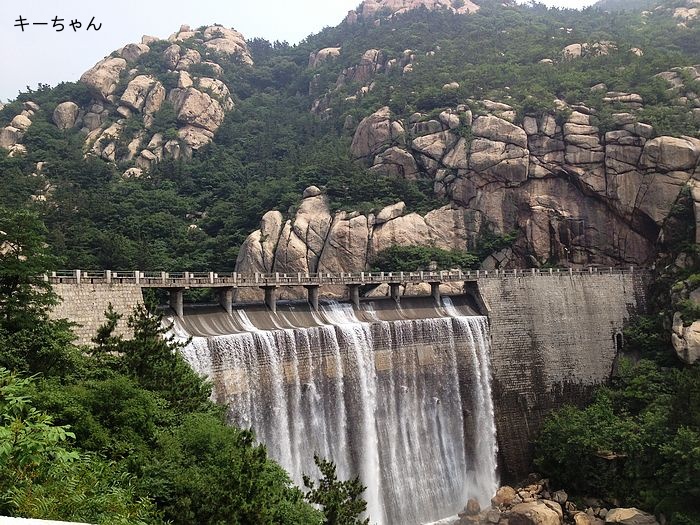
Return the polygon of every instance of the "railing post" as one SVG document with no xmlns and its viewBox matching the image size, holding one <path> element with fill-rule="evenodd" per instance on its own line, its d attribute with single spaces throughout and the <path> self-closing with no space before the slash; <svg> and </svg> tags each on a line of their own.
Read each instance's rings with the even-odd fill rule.
<svg viewBox="0 0 700 525">
<path fill-rule="evenodd" d="M 190 284 L 190 273 L 191 272 L 187 271 L 185 273 L 185 282 L 186 284 Z"/>
<path fill-rule="evenodd" d="M 110 270 L 106 270 L 105 273 L 105 279 L 107 284 L 111 284 L 112 280 L 112 271 Z"/>
<path fill-rule="evenodd" d="M 233 275 L 233 279 L 234 285 L 237 285 L 238 283 L 238 273 L 234 271 L 232 275 Z"/>
<path fill-rule="evenodd" d="M 633 275 L 634 271 L 634 266 L 630 266 L 630 273 L 632 273 Z"/>
<path fill-rule="evenodd" d="M 365 281 L 365 273 L 363 270 L 361 273 L 361 282 L 364 283 Z"/>
<path fill-rule="evenodd" d="M 77 269 L 76 271 L 75 269 L 75 274 L 76 284 L 80 285 L 81 283 L 81 270 Z"/>
<path fill-rule="evenodd" d="M 476 271 L 476 278 L 479 279 L 480 277 L 480 271 L 478 268 Z"/>
<path fill-rule="evenodd" d="M 214 284 L 214 272 L 209 272 L 209 282 L 210 284 Z"/>
<path fill-rule="evenodd" d="M 569 275 L 572 276 L 573 276 L 573 268 L 570 267 L 569 270 Z"/>
<path fill-rule="evenodd" d="M 136 284 L 140 284 L 140 272 L 141 271 L 138 270 L 134 271 L 134 276 L 135 282 Z"/>
</svg>

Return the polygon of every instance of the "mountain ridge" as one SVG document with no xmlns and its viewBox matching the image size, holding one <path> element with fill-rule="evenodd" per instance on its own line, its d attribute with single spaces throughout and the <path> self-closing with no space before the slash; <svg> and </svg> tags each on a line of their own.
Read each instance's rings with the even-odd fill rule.
<svg viewBox="0 0 700 525">
<path fill-rule="evenodd" d="M 660 136 L 676 135 L 687 158 L 695 159 L 697 128 L 697 74 L 696 23 L 675 16 L 675 3 L 646 14 L 639 12 L 604 15 L 482 2 L 479 10 L 463 17 L 445 9 L 397 11 L 377 25 L 372 18 L 327 29 L 296 46 L 245 39 L 236 31 L 214 26 L 181 29 L 163 41 L 150 36 L 116 51 L 85 73 L 81 82 L 22 96 L 0 112 L 0 145 L 11 150 L 6 163 L 19 165 L 7 198 L 41 208 L 55 228 L 71 232 L 87 213 L 102 232 L 89 234 L 93 254 L 75 246 L 62 248 L 73 265 L 111 267 L 139 262 L 142 267 L 181 265 L 230 268 L 245 250 L 238 250 L 267 210 L 278 209 L 293 232 L 302 191 L 316 184 L 329 199 L 329 225 L 337 209 L 369 219 L 402 200 L 406 216 L 456 208 L 467 226 L 444 249 L 473 249 L 480 236 L 520 231 L 511 254 L 489 265 L 606 264 L 642 263 L 651 257 L 675 198 L 665 195 L 661 212 L 643 202 L 653 197 L 645 181 L 658 163 L 639 164 L 643 150 Z M 154 221 L 136 211 L 120 189 L 126 187 L 149 194 L 172 192 L 162 205 L 150 205 L 177 227 L 160 226 L 153 243 L 161 236 L 172 240 L 158 249 L 160 263 L 116 218 L 79 205 L 75 213 L 61 212 L 72 188 L 91 201 L 99 194 L 143 225 Z M 587 225 L 593 219 L 580 210 L 582 201 L 619 223 L 617 236 L 642 239 L 643 248 L 628 248 L 615 237 L 603 242 L 568 230 L 534 239 L 536 210 L 545 210 L 544 231 L 557 232 L 563 216 Z M 87 172 L 77 181 L 60 174 L 49 144 L 83 142 L 75 155 L 76 171 L 88 170 L 77 160 L 84 154 L 92 170 L 111 172 L 100 188 Z M 531 187 L 555 187 L 556 206 L 524 198 Z M 108 230 L 117 229 L 123 246 L 115 252 L 104 244 Z M 685 176 L 667 181 L 680 192 L 695 175 Z M 435 245 L 434 236 L 397 236 Z M 185 250 L 208 255 L 188 257 Z M 416 219 L 401 221 L 414 228 Z M 626 187 L 622 201 L 617 187 Z M 486 20 L 496 27 L 484 30 Z"/>
</svg>

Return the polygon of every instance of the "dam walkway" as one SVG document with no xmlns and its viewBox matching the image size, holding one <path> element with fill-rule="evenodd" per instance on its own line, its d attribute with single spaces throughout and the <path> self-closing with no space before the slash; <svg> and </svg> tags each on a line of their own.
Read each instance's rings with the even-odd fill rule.
<svg viewBox="0 0 700 525">
<path fill-rule="evenodd" d="M 143 288 L 167 289 L 170 293 L 170 305 L 178 315 L 183 316 L 183 291 L 195 288 L 217 289 L 220 304 L 229 314 L 232 310 L 234 290 L 241 288 L 259 288 L 265 291 L 265 303 L 272 311 L 276 311 L 277 291 L 280 287 L 305 287 L 308 293 L 308 302 L 314 309 L 318 309 L 320 290 L 323 286 L 347 286 L 351 302 L 359 307 L 360 289 L 385 284 L 389 286 L 391 297 L 400 302 L 400 286 L 410 284 L 428 284 L 431 288 L 431 294 L 439 304 L 440 297 L 440 284 L 474 282 L 483 279 L 499 279 L 530 276 L 555 277 L 596 274 L 628 274 L 645 270 L 633 267 L 621 268 L 606 268 L 590 267 L 585 269 L 551 269 L 470 270 L 464 271 L 460 269 L 440 271 L 392 272 L 252 273 L 176 272 L 113 271 L 60 270 L 45 276 L 45 280 L 52 284 L 69 285 L 131 285 Z"/>
</svg>

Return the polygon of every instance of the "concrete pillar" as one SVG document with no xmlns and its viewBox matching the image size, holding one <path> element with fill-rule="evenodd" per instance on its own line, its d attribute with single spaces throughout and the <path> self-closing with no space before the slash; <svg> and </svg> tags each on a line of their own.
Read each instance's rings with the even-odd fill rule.
<svg viewBox="0 0 700 525">
<path fill-rule="evenodd" d="M 400 299 L 401 295 L 400 290 L 400 283 L 389 283 L 390 289 L 390 294 L 397 304 L 397 305 L 400 304 Z"/>
<path fill-rule="evenodd" d="M 225 288 L 220 288 L 218 291 L 218 295 L 219 303 L 225 310 L 229 315 L 232 314 L 232 309 L 234 289 L 233 287 L 227 287 Z"/>
<path fill-rule="evenodd" d="M 360 285 L 356 284 L 350 284 L 346 286 L 348 286 L 349 296 L 351 302 L 355 309 L 359 310 L 360 306 L 360 295 L 359 291 Z"/>
<path fill-rule="evenodd" d="M 110 270 L 106 270 L 105 273 L 105 277 L 107 285 L 112 283 L 112 271 Z"/>
<path fill-rule="evenodd" d="M 261 287 L 265 293 L 265 303 L 272 313 L 276 313 L 276 304 L 277 296 L 276 292 L 277 288 L 276 286 L 265 286 Z"/>
<path fill-rule="evenodd" d="M 320 286 L 316 285 L 307 285 L 303 287 L 305 287 L 307 291 L 308 301 L 309 304 L 314 311 L 318 311 L 319 307 L 319 292 Z"/>
<path fill-rule="evenodd" d="M 184 314 L 184 310 L 183 289 L 175 288 L 170 289 L 170 298 L 169 302 L 170 306 L 175 312 L 178 317 L 182 318 Z"/>
<path fill-rule="evenodd" d="M 434 300 L 436 306 L 441 306 L 440 283 L 441 282 L 432 282 L 430 283 L 431 289 L 431 294 Z"/>
</svg>

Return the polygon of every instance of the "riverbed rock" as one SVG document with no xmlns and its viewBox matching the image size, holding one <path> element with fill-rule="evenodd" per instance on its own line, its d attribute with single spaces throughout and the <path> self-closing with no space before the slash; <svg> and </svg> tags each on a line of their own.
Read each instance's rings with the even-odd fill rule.
<svg viewBox="0 0 700 525">
<path fill-rule="evenodd" d="M 497 508 L 506 507 L 510 506 L 517 495 L 515 489 L 511 487 L 506 485 L 499 488 L 496 493 L 491 500 L 492 505 Z"/>
<path fill-rule="evenodd" d="M 508 521 L 509 525 L 561 525 L 563 522 L 561 508 L 558 513 L 553 506 L 558 504 L 544 500 L 532 501 L 534 502 L 521 503 L 511 508 L 508 514 Z"/>
<path fill-rule="evenodd" d="M 658 525 L 656 518 L 652 515 L 633 507 L 631 508 L 618 508 L 610 509 L 606 516 L 605 521 L 606 525 L 618 524 L 627 525 Z"/>
</svg>

